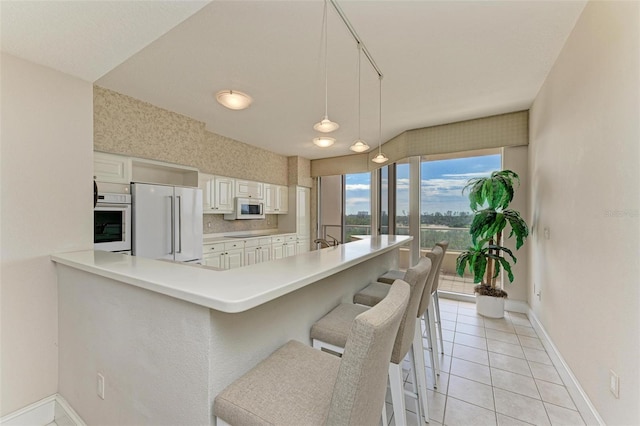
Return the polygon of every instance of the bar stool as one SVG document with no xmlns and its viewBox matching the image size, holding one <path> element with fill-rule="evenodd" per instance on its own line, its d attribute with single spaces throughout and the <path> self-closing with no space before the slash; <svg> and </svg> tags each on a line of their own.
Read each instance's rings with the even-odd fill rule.
<svg viewBox="0 0 640 426">
<path fill-rule="evenodd" d="M 431 268 L 423 293 L 417 314 L 418 319 L 424 318 L 425 324 L 425 329 L 428 343 L 428 347 L 424 348 L 424 342 L 422 338 L 422 329 L 420 321 L 416 322 L 413 345 L 414 351 L 414 357 L 421 359 L 424 363 L 423 352 L 418 352 L 418 349 L 426 349 L 429 351 L 431 363 L 431 370 L 434 387 L 436 389 L 438 384 L 437 377 L 439 374 L 439 361 L 436 352 L 436 346 L 433 339 L 436 335 L 434 324 L 434 309 L 432 303 L 432 291 L 437 273 L 437 268 Z M 376 282 L 366 287 L 354 296 L 354 303 L 370 306 L 374 306 L 382 300 L 391 287 L 388 284 Z M 431 261 L 433 265 L 438 265 L 444 255 L 442 247 L 436 245 L 432 251 L 425 254 Z M 417 369 L 426 376 L 423 364 Z"/>
<path fill-rule="evenodd" d="M 441 247 L 443 251 L 442 257 L 437 265 L 434 265 L 436 269 L 436 275 L 432 290 L 434 301 L 434 307 L 435 323 L 437 324 L 440 344 L 440 353 L 444 355 L 444 348 L 442 330 L 441 318 L 439 306 L 439 299 L 437 290 L 439 283 L 440 272 L 443 260 L 449 245 L 448 241 L 444 240 L 439 242 L 434 245 Z M 395 280 L 402 277 L 404 273 L 398 270 L 390 270 L 378 278 L 377 282 L 382 282 L 388 284 L 392 284 Z"/>
<path fill-rule="evenodd" d="M 431 266 L 431 259 L 423 257 L 418 264 L 407 271 L 404 278 L 411 288 L 411 293 L 408 305 L 400 325 L 388 366 L 389 378 L 394 412 L 396 416 L 396 425 L 406 425 L 406 417 L 401 362 L 409 354 L 418 387 L 417 394 L 408 393 L 417 400 L 418 410 L 427 419 L 429 418 L 426 394 L 425 374 L 416 374 L 416 362 L 413 355 L 409 350 L 412 344 L 417 312 Z M 312 327 L 310 335 L 313 341 L 313 346 L 318 349 L 341 353 L 345 345 L 347 334 L 353 320 L 358 315 L 372 308 L 360 305 L 350 304 L 341 304 L 315 323 Z M 424 357 L 422 356 L 422 364 L 424 364 Z"/>
<path fill-rule="evenodd" d="M 342 358 L 318 351 L 294 340 L 290 341 L 222 391 L 214 400 L 213 408 L 218 425 L 269 425 L 280 424 L 303 425 L 350 425 L 377 424 L 384 401 L 387 377 L 386 369 L 400 324 L 403 319 L 410 296 L 410 286 L 401 280 L 393 284 L 387 297 L 375 307 L 355 317 L 349 331 Z"/>
</svg>

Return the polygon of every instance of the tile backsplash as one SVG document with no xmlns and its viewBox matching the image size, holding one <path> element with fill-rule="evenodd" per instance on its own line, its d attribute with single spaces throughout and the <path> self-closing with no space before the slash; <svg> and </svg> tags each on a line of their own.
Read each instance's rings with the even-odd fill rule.
<svg viewBox="0 0 640 426">
<path fill-rule="evenodd" d="M 224 220 L 222 214 L 203 214 L 203 234 L 216 234 L 230 232 L 264 230 L 278 230 L 278 215 L 266 215 L 266 218 L 261 220 Z"/>
</svg>

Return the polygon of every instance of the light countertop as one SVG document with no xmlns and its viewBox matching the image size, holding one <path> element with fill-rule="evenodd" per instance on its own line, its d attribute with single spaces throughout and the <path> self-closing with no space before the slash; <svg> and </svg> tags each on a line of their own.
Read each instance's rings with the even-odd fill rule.
<svg viewBox="0 0 640 426">
<path fill-rule="evenodd" d="M 57 263 L 153 291 L 223 312 L 232 313 L 242 312 L 248 310 L 384 253 L 388 252 L 408 243 L 413 237 L 405 236 L 383 235 L 319 250 L 239 268 L 222 271 L 108 252 L 89 250 L 51 255 L 51 259 Z"/>
</svg>

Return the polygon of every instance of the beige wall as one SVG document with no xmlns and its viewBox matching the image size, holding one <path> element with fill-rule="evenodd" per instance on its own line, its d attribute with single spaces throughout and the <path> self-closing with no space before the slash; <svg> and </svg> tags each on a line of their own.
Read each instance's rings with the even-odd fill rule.
<svg viewBox="0 0 640 426">
<path fill-rule="evenodd" d="M 2 133 L 1 160 L 1 238 L 2 258 L 0 291 L 1 357 L 0 417 L 57 392 L 58 388 L 58 315 L 57 284 L 54 265 L 48 258 L 51 253 L 92 248 L 92 98 L 92 84 L 47 68 L 24 61 L 3 53 L 1 60 L 1 129 Z"/>
<path fill-rule="evenodd" d="M 310 161 L 296 157 L 286 157 L 207 131 L 204 123 L 98 86 L 94 86 L 94 150 L 120 154 L 184 165 L 198 168 L 200 172 L 283 185 L 295 184 L 288 181 L 293 177 L 297 181 L 306 179 L 310 181 Z M 245 231 L 278 229 L 277 216 L 271 216 L 264 220 L 240 221 L 225 221 L 221 215 L 203 215 L 203 230 L 204 234 Z M 292 163 L 296 168 L 289 168 Z"/>
<path fill-rule="evenodd" d="M 201 172 L 283 185 L 288 185 L 288 158 L 208 131 L 203 123 L 190 118 L 110 90 L 94 85 L 94 150 L 127 155 L 185 165 L 198 168 Z"/>
<path fill-rule="evenodd" d="M 640 2 L 589 2 L 579 19 L 532 106 L 530 120 L 529 171 L 530 184 L 530 218 L 534 233 L 529 245 L 530 261 L 530 304 L 606 424 L 615 425 L 640 424 L 640 293 L 639 289 L 640 219 L 639 96 Z M 620 398 L 616 399 L 608 390 L 610 368 L 620 376 Z M 542 291 L 540 301 L 535 295 L 534 289 Z M 549 230 L 549 239 L 544 236 L 545 227 Z"/>
<path fill-rule="evenodd" d="M 515 147 L 504 147 L 502 154 L 502 168 L 512 170 L 518 174 L 520 178 L 520 185 L 516 190 L 513 201 L 510 205 L 510 209 L 519 211 L 529 226 L 531 225 L 531 220 L 527 217 L 529 197 L 528 160 L 528 146 L 519 146 Z M 504 241 L 504 245 L 513 251 L 517 261 L 512 268 L 514 276 L 514 281 L 510 283 L 506 274 L 502 273 L 503 287 L 508 294 L 510 300 L 514 300 L 527 302 L 529 292 L 528 273 L 528 254 L 531 241 L 527 240 L 523 246 L 518 250 L 516 250 L 515 238 L 511 238 Z M 503 236 L 508 236 L 508 233 Z"/>
</svg>

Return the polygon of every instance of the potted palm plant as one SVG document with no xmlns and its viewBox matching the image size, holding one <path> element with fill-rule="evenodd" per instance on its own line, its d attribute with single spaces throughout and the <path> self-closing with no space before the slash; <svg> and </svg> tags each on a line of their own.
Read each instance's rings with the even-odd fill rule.
<svg viewBox="0 0 640 426">
<path fill-rule="evenodd" d="M 516 250 L 522 246 L 529 233 L 527 225 L 518 212 L 508 208 L 514 196 L 514 184 L 520 185 L 519 175 L 510 170 L 494 171 L 489 177 L 471 179 L 463 189 L 463 195 L 468 189 L 469 193 L 470 208 L 475 214 L 469 231 L 472 238 L 472 246 L 457 256 L 456 271 L 462 277 L 467 267 L 474 278 L 474 283 L 480 283 L 475 287 L 477 312 L 481 315 L 501 319 L 504 315 L 504 303 L 507 293 L 497 285 L 497 279 L 502 269 L 507 273 L 510 283 L 514 278 L 511 266 L 518 261 L 511 250 L 503 246 L 505 228 L 509 225 L 511 231 L 507 238 L 516 237 Z"/>
</svg>

